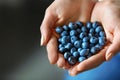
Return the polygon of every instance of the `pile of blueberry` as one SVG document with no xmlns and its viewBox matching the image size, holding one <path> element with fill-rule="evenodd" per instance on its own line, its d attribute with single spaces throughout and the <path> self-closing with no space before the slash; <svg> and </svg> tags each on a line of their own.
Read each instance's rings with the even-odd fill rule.
<svg viewBox="0 0 120 80">
<path fill-rule="evenodd" d="M 106 42 L 106 36 L 104 30 L 102 26 L 99 22 L 96 21 L 92 23 L 93 22 L 88 22 L 85 24 L 81 23 L 83 22 L 78 21 L 74 23 L 72 22 L 71 22 L 67 25 L 65 25 L 61 27 L 56 27 L 55 31 L 60 35 L 59 39 L 58 40 L 58 48 L 59 52 L 63 54 L 65 59 L 67 60 L 70 65 L 73 65 L 77 63 L 77 62 L 81 62 L 86 59 L 90 57 L 100 51 L 104 46 Z"/>
</svg>

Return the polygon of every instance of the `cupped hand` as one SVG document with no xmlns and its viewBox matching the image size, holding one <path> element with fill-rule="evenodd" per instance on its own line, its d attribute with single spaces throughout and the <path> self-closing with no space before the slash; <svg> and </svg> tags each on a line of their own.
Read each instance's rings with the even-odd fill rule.
<svg viewBox="0 0 120 80">
<path fill-rule="evenodd" d="M 104 61 L 108 61 L 109 60 L 116 54 L 120 51 L 120 39 L 119 41 L 120 37 L 120 9 L 119 4 L 120 6 L 120 1 L 118 0 L 103 0 L 105 1 L 97 2 L 92 12 L 91 19 L 91 21 L 97 21 L 101 22 L 105 31 L 107 39 L 107 43 L 105 47 L 97 54 L 80 63 L 69 69 L 69 71 L 70 75 L 75 76 L 73 75 L 77 75 L 77 74 L 82 72 L 96 67 L 103 63 Z"/>
<path fill-rule="evenodd" d="M 60 26 L 64 24 L 66 24 L 70 22 L 80 21 L 85 22 L 90 20 L 90 17 L 93 7 L 96 2 L 95 0 L 56 0 L 47 8 L 44 19 L 40 28 L 41 30 L 41 37 L 42 35 L 41 41 L 41 45 L 45 45 L 47 46 L 48 58 L 51 64 L 57 64 L 58 66 L 59 67 L 68 69 L 69 67 L 70 69 L 70 65 L 68 65 L 61 54 L 59 53 L 58 52 L 57 46 L 58 46 L 57 42 L 57 38 L 55 34 L 54 35 L 54 30 L 56 26 Z"/>
</svg>

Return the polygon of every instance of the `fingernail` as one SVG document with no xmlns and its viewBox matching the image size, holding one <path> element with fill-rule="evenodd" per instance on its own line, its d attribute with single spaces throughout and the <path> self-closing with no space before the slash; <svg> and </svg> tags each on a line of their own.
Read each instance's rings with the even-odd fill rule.
<svg viewBox="0 0 120 80">
<path fill-rule="evenodd" d="M 114 56 L 113 55 L 112 53 L 109 53 L 106 58 L 107 61 L 112 60 L 110 59 Z"/>
<path fill-rule="evenodd" d="M 41 46 L 43 46 L 44 39 L 42 34 L 41 41 Z"/>
</svg>

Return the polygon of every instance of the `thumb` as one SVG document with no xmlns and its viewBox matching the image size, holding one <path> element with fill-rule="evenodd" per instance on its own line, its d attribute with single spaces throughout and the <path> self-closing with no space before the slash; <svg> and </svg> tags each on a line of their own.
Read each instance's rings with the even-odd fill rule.
<svg viewBox="0 0 120 80">
<path fill-rule="evenodd" d="M 49 10 L 46 10 L 45 16 L 40 28 L 41 32 L 41 45 L 46 45 L 50 38 L 51 37 L 52 29 L 54 26 L 58 18 L 57 18 L 56 14 Z"/>
<path fill-rule="evenodd" d="M 106 60 L 108 61 L 109 60 L 116 54 L 120 51 L 120 39 L 119 41 L 120 37 L 120 31 L 116 30 L 114 36 L 113 42 L 112 43 L 109 47 L 106 53 Z"/>
</svg>

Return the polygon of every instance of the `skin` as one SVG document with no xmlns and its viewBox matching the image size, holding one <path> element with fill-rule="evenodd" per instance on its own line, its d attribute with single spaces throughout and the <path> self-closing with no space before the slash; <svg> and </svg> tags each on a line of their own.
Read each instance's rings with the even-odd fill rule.
<svg viewBox="0 0 120 80">
<path fill-rule="evenodd" d="M 44 19 L 40 28 L 42 36 L 41 41 L 41 45 L 45 45 L 47 47 L 48 57 L 49 60 L 51 64 L 56 64 L 61 68 L 68 69 L 71 76 L 74 76 L 82 72 L 96 67 L 103 63 L 104 61 L 109 60 L 118 52 L 120 51 L 120 35 L 119 37 L 120 33 L 120 8 L 118 3 L 120 3 L 120 1 L 118 0 L 106 0 L 99 2 L 95 3 L 97 2 L 89 0 L 56 0 L 47 8 Z M 75 66 L 71 66 L 64 60 L 63 55 L 59 54 L 57 50 L 57 37 L 55 33 L 54 32 L 55 27 L 58 26 L 69 23 L 69 22 L 73 21 L 71 22 L 77 21 L 81 21 L 85 22 L 90 21 L 97 21 L 101 22 L 105 31 L 107 39 L 107 43 L 105 47 L 97 54 L 80 63 L 76 64 Z"/>
</svg>

